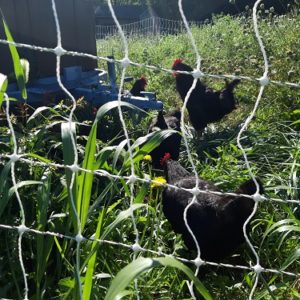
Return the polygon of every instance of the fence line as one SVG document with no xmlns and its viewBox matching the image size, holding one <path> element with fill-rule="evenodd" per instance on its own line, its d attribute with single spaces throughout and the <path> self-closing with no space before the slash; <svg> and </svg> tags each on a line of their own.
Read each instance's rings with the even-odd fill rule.
<svg viewBox="0 0 300 300">
<path fill-rule="evenodd" d="M 136 22 L 121 25 L 122 30 L 126 36 L 135 35 L 145 35 L 168 34 L 176 34 L 180 33 L 185 30 L 184 22 L 180 20 L 171 20 L 154 16 L 152 17 L 146 18 Z M 118 34 L 118 29 L 116 25 L 96 25 L 95 33 L 96 35 L 96 39 L 102 39 L 108 36 L 113 36 Z M 188 23 L 190 27 L 195 26 L 199 27 L 205 23 L 205 21 L 189 21 Z"/>
</svg>

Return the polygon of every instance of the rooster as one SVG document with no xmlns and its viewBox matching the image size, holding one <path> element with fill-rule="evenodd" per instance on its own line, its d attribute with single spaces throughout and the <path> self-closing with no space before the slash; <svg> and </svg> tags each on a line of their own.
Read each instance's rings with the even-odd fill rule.
<svg viewBox="0 0 300 300">
<path fill-rule="evenodd" d="M 198 78 L 197 83 L 188 100 L 187 107 L 191 124 L 198 131 L 202 131 L 207 125 L 209 123 L 215 122 L 220 120 L 236 108 L 235 103 L 235 99 L 233 93 L 234 87 L 241 81 L 237 78 L 229 83 L 226 83 L 226 87 L 222 91 L 217 91 L 207 87 Z M 174 75 L 176 79 L 176 88 L 183 102 L 187 94 L 193 83 L 194 77 L 189 74 L 182 74 L 174 72 Z M 173 64 L 172 70 L 177 71 L 185 71 L 192 72 L 193 70 L 191 67 L 183 63 L 181 59 L 176 59 Z"/>
<path fill-rule="evenodd" d="M 205 260 L 218 261 L 226 257 L 234 252 L 238 246 L 244 242 L 243 225 L 253 210 L 254 204 L 254 200 L 250 198 L 219 195 L 208 193 L 199 193 L 195 203 L 188 209 L 187 216 L 187 221 L 199 244 L 201 253 L 201 258 Z M 169 221 L 174 231 L 182 235 L 183 240 L 189 249 L 196 249 L 195 243 L 185 224 L 183 217 L 185 207 L 192 201 L 193 196 L 190 192 L 178 189 L 167 187 L 163 192 L 162 202 L 164 215 Z M 179 162 L 170 159 L 170 155 L 166 154 L 162 161 L 164 168 L 167 182 L 180 188 L 191 189 L 196 186 L 196 178 L 189 172 L 181 166 Z M 251 195 L 256 193 L 256 186 L 253 180 L 249 180 L 244 183 L 237 189 L 236 193 Z M 218 187 L 212 183 L 199 178 L 199 189 L 219 192 Z M 263 193 L 263 187 L 258 179 L 259 189 L 259 193 Z"/>
<path fill-rule="evenodd" d="M 181 140 L 180 127 L 181 113 L 179 109 L 175 111 L 165 114 L 164 116 L 162 111 L 159 111 L 157 116 L 152 122 L 149 129 L 149 132 L 153 132 L 157 130 L 173 129 L 179 133 L 174 133 L 162 141 L 160 145 L 149 153 L 152 158 L 152 162 L 154 167 L 160 169 L 162 168 L 160 161 L 166 153 L 170 153 L 175 161 L 179 158 L 180 146 Z"/>
<path fill-rule="evenodd" d="M 141 76 L 141 78 L 136 80 L 132 87 L 130 91 L 130 94 L 133 96 L 137 96 L 142 97 L 144 96 L 140 93 L 143 91 L 145 91 L 145 88 L 147 84 L 147 81 L 145 77 L 143 76 Z"/>
</svg>

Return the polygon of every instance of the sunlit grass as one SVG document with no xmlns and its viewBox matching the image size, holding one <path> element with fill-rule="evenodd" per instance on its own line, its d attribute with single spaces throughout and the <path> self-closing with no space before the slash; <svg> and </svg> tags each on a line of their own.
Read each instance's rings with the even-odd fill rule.
<svg viewBox="0 0 300 300">
<path fill-rule="evenodd" d="M 78 172 L 73 193 L 85 237 L 103 238 L 130 246 L 135 243 L 134 227 L 131 218 L 132 210 L 135 217 L 140 243 L 144 248 L 192 259 L 196 256 L 186 249 L 180 237 L 175 235 L 163 214 L 161 204 L 162 172 L 155 172 L 147 155 L 168 133 L 161 133 L 147 137 L 147 128 L 154 113 L 142 114 L 127 107 L 124 115 L 131 140 L 134 162 L 135 174 L 146 179 L 156 179 L 159 185 L 136 182 L 132 209 L 129 209 L 131 194 L 128 183 L 121 180 Z M 242 142 L 254 173 L 262 179 L 267 197 L 271 198 L 299 200 L 299 124 L 291 125 L 300 115 L 294 112 L 300 107 L 300 90 L 270 85 L 266 88 L 256 116 L 243 135 Z M 253 106 L 260 87 L 256 84 L 243 81 L 237 88 L 238 109 L 219 123 L 210 126 L 201 138 L 197 137 L 192 130 L 188 140 L 199 175 L 217 184 L 223 191 L 232 191 L 250 177 L 241 152 L 237 145 L 236 136 Z M 234 74 L 259 78 L 263 71 L 263 61 L 253 33 L 252 22 L 248 17 L 235 18 L 225 16 L 214 18 L 213 24 L 191 29 L 201 54 L 203 71 L 212 74 Z M 77 226 L 71 206 L 68 188 L 70 175 L 63 170 L 18 162 L 16 172 L 17 180 L 25 185 L 19 190 L 25 209 L 27 226 L 44 231 L 54 231 L 70 236 L 77 235 Z M 74 272 L 76 243 L 71 240 L 44 236 L 24 235 L 24 246 L 22 250 L 29 282 L 29 291 L 31 299 L 74 299 L 78 297 Z M 127 176 L 131 174 L 129 155 L 125 138 L 118 117 L 115 104 L 105 106 L 95 116 L 91 106 L 80 100 L 74 117 L 79 124 L 87 119 L 89 137 L 81 133 L 82 127 L 77 126 L 77 147 L 80 165 L 91 170 L 101 169 L 117 176 Z M 260 258 L 262 267 L 299 273 L 299 240 L 300 222 L 299 205 L 268 201 L 259 204 L 258 212 L 251 223 L 250 237 Z M 61 126 L 71 109 L 65 102 L 34 116 L 26 125 L 14 118 L 14 124 L 21 153 L 30 153 L 31 158 L 46 162 L 72 163 L 73 156 L 68 139 L 71 133 L 66 130 L 61 137 Z M 274 80 L 300 82 L 300 16 L 294 12 L 286 16 L 265 15 L 258 23 L 270 62 L 270 78 Z M 121 246 L 88 241 L 81 243 L 81 279 L 86 298 L 103 300 L 114 276 L 133 261 L 133 252 Z M 174 59 L 182 56 L 190 65 L 195 65 L 195 55 L 191 49 L 187 35 L 183 33 L 176 36 L 135 37 L 129 38 L 130 57 L 132 61 L 170 68 Z M 226 268 L 206 267 L 201 270 L 199 278 L 214 299 L 244 299 L 248 297 L 254 281 L 254 273 Z M 186 282 L 188 277 L 176 268 L 161 266 L 143 274 L 138 283 L 141 299 L 191 299 Z M 0 297 L 11 298 L 22 298 L 23 284 L 16 245 L 17 233 L 6 230 L 0 230 Z M 299 279 L 289 276 L 263 273 L 254 299 L 297 299 L 299 295 Z M 155 91 L 167 110 L 182 104 L 175 88 L 174 78 L 170 74 L 155 72 L 145 68 L 129 67 L 127 75 L 138 77 L 143 74 L 148 78 L 148 90 Z M 19 206 L 12 191 L 10 166 L 1 160 L 0 171 L 0 224 L 20 225 Z M 122 58 L 122 47 L 118 37 L 98 42 L 98 54 L 102 56 L 114 54 L 116 59 Z M 253 265 L 257 263 L 247 246 L 242 246 L 237 255 L 224 261 L 232 264 Z M 11 153 L 10 136 L 5 123 L 0 128 L 0 153 Z M 181 148 L 180 161 L 186 168 L 190 168 L 185 149 Z M 205 80 L 214 88 L 221 88 L 224 84 L 221 80 Z M 134 283 L 130 283 L 125 292 L 132 298 L 135 294 Z M 138 257 L 156 257 L 152 252 L 137 252 Z M 186 265 L 194 270 L 193 264 Z M 143 135 L 146 140 L 138 140 Z"/>
</svg>

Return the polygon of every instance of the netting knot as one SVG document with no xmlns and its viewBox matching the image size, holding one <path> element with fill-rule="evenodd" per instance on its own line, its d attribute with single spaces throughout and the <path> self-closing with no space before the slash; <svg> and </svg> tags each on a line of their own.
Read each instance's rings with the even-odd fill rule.
<svg viewBox="0 0 300 300">
<path fill-rule="evenodd" d="M 137 181 L 137 177 L 134 175 L 130 175 L 128 179 L 128 183 L 133 184 Z"/>
<path fill-rule="evenodd" d="M 130 62 L 129 58 L 125 58 L 127 57 L 123 58 L 120 62 L 121 62 L 121 66 L 124 68 L 128 67 L 130 65 L 131 61 Z"/>
<path fill-rule="evenodd" d="M 265 200 L 265 199 L 261 194 L 257 193 L 256 193 L 252 195 L 252 199 L 256 202 L 261 202 Z"/>
<path fill-rule="evenodd" d="M 193 70 L 192 74 L 195 79 L 196 79 L 200 78 L 204 76 L 204 73 L 199 70 L 200 69 L 197 69 Z"/>
<path fill-rule="evenodd" d="M 194 263 L 197 268 L 203 265 L 205 265 L 205 261 L 203 260 L 199 257 L 197 257 L 194 261 Z"/>
<path fill-rule="evenodd" d="M 13 155 L 9 155 L 10 160 L 11 162 L 15 162 L 19 160 L 20 159 L 20 155 L 16 154 L 11 154 Z"/>
<path fill-rule="evenodd" d="M 159 256 L 163 255 L 163 251 L 162 247 L 158 247 L 157 251 Z"/>
<path fill-rule="evenodd" d="M 269 84 L 269 77 L 268 79 L 267 75 L 263 75 L 260 79 L 259 77 L 259 82 L 261 86 L 265 86 Z"/>
<path fill-rule="evenodd" d="M 191 192 L 193 196 L 197 197 L 200 193 L 200 191 L 198 187 L 193 187 L 195 188 L 191 189 Z"/>
<path fill-rule="evenodd" d="M 69 168 L 73 173 L 75 173 L 79 171 L 80 169 L 78 165 L 76 164 L 72 164 L 74 165 L 70 165 Z"/>
<path fill-rule="evenodd" d="M 259 273 L 263 272 L 264 269 L 263 268 L 260 264 L 256 264 L 253 268 L 253 271 L 257 274 L 261 274 Z"/>
<path fill-rule="evenodd" d="M 142 250 L 141 246 L 137 243 L 136 243 L 132 245 L 132 250 L 135 252 L 141 251 Z"/>
<path fill-rule="evenodd" d="M 75 237 L 75 239 L 77 243 L 82 243 L 80 242 L 84 241 L 85 238 L 80 234 L 82 233 L 78 233 Z"/>
<path fill-rule="evenodd" d="M 67 51 L 60 46 L 56 46 L 58 47 L 54 48 L 54 53 L 55 51 L 56 56 L 63 56 L 66 52 Z"/>
<path fill-rule="evenodd" d="M 18 233 L 21 234 L 22 234 L 29 230 L 29 228 L 22 224 L 23 225 L 18 226 Z"/>
</svg>

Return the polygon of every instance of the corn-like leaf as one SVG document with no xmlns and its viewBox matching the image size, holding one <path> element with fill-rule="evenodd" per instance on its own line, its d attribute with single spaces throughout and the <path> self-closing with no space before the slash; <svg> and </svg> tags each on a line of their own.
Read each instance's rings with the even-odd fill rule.
<svg viewBox="0 0 300 300">
<path fill-rule="evenodd" d="M 70 128 L 69 123 L 62 123 L 61 126 L 62 143 L 63 147 L 63 152 L 64 164 L 67 165 L 72 165 L 74 162 L 74 152 L 71 135 L 73 135 L 75 140 L 76 140 L 75 128 L 75 124 L 73 122 L 71 125 L 71 131 Z M 73 185 L 73 189 L 71 192 L 68 187 L 69 200 L 70 198 L 71 200 L 71 193 L 73 194 L 73 198 L 75 201 L 76 197 L 76 193 L 77 189 L 76 190 L 77 175 L 75 175 L 75 180 Z M 71 181 L 72 177 L 72 171 L 66 168 L 65 170 L 66 176 L 67 185 L 70 186 Z M 71 205 L 70 208 L 70 215 L 71 213 L 74 228 L 77 228 L 77 220 L 74 213 L 74 212 Z M 75 206 L 76 208 L 76 204 L 75 202 Z M 77 151 L 77 149 L 74 150 Z"/>
<path fill-rule="evenodd" d="M 4 98 L 4 94 L 6 91 L 8 83 L 7 76 L 1 73 L 0 74 L 0 108 L 1 108 Z"/>
<path fill-rule="evenodd" d="M 25 79 L 25 83 L 28 83 L 29 79 L 29 72 L 30 68 L 29 61 L 26 59 L 22 58 L 21 60 L 20 58 L 20 61 L 23 71 Z"/>
<path fill-rule="evenodd" d="M 92 173 L 82 172 L 81 173 L 77 183 L 78 185 L 77 209 L 80 216 L 82 229 L 83 229 L 85 224 L 90 204 L 92 188 L 93 180 L 94 176 Z M 95 167 L 95 160 L 96 144 L 97 124 L 95 123 L 92 127 L 91 131 L 88 138 L 88 141 L 85 148 L 85 153 L 84 160 L 82 164 L 82 168 L 93 171 Z"/>
<path fill-rule="evenodd" d="M 27 99 L 27 94 L 25 84 L 26 80 L 25 79 L 25 75 L 23 69 L 18 52 L 16 46 L 9 44 L 9 47 L 11 55 L 13 62 L 14 70 L 16 77 L 18 86 L 21 92 L 22 97 L 23 99 Z M 5 34 L 8 42 L 14 42 L 13 38 L 3 16 L 2 16 Z"/>
<path fill-rule="evenodd" d="M 151 133 L 145 136 L 138 139 L 137 140 L 132 146 L 132 148 L 138 147 L 139 146 L 143 144 L 143 146 L 134 153 L 133 154 L 134 159 L 133 159 L 135 164 L 136 163 L 142 159 L 143 159 L 144 155 L 149 153 L 154 149 L 160 145 L 162 141 L 177 131 L 171 130 L 163 130 L 161 131 L 157 131 L 153 133 Z M 124 167 L 127 168 L 131 165 L 130 158 L 128 158 L 124 163 Z"/>
<path fill-rule="evenodd" d="M 121 270 L 112 281 L 108 291 L 106 295 L 105 300 L 114 300 L 118 298 L 118 295 L 123 292 L 133 279 L 137 278 L 143 273 L 155 267 L 170 267 L 178 269 L 184 272 L 194 283 L 196 290 L 201 294 L 204 299 L 209 300 L 213 299 L 212 297 L 205 287 L 200 281 L 193 273 L 190 268 L 185 265 L 174 258 L 169 257 L 157 258 L 146 258 L 140 257 L 132 262 Z"/>
<path fill-rule="evenodd" d="M 92 289 L 93 277 L 94 272 L 96 263 L 97 251 L 99 244 L 96 240 L 92 243 L 91 252 L 94 252 L 88 262 L 86 273 L 84 281 L 83 292 L 83 299 L 90 299 Z M 97 227 L 94 238 L 98 239 L 101 233 L 102 226 L 103 224 L 104 211 L 103 209 L 99 215 L 97 226 Z"/>
</svg>

